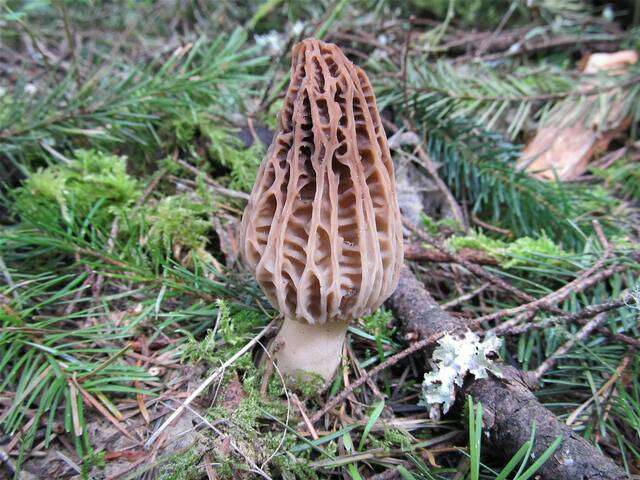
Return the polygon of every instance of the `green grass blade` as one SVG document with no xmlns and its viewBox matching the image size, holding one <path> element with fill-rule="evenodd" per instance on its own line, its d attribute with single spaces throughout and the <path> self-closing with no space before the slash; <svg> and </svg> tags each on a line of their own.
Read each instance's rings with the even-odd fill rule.
<svg viewBox="0 0 640 480">
<path fill-rule="evenodd" d="M 529 440 L 524 443 L 509 461 L 505 467 L 499 473 L 494 480 L 506 480 L 508 475 L 514 470 L 516 466 L 522 459 L 526 457 L 527 451 L 531 450 L 531 441 Z"/>
<path fill-rule="evenodd" d="M 562 437 L 558 436 L 554 441 L 526 471 L 521 476 L 517 476 L 515 480 L 527 480 L 534 475 L 537 471 L 558 448 L 562 442 Z"/>
<path fill-rule="evenodd" d="M 372 428 L 378 419 L 384 408 L 385 404 L 384 399 L 374 406 L 374 407 L 368 420 L 366 424 L 362 435 L 359 443 L 358 450 L 361 451 Z"/>
</svg>

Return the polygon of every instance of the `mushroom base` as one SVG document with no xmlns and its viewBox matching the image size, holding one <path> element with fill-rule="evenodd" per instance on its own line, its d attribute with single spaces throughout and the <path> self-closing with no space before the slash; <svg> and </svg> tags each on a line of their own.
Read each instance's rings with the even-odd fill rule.
<svg viewBox="0 0 640 480">
<path fill-rule="evenodd" d="M 311 325 L 293 320 L 285 319 L 281 329 L 274 340 L 275 350 L 274 357 L 281 372 L 294 378 L 304 378 L 313 374 L 321 376 L 327 384 L 335 373 L 341 359 L 342 351 L 347 329 L 349 322 L 331 322 Z"/>
</svg>

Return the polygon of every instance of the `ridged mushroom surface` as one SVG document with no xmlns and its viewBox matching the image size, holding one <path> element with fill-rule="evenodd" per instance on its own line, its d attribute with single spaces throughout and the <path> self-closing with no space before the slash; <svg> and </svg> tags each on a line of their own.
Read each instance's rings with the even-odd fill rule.
<svg viewBox="0 0 640 480">
<path fill-rule="evenodd" d="M 395 289 L 403 259 L 401 221 L 390 154 L 372 88 L 364 71 L 352 64 L 337 46 L 308 38 L 293 48 L 291 80 L 278 121 L 278 129 L 262 163 L 243 217 L 241 241 L 245 260 L 271 303 L 287 318 L 311 324 L 358 318 L 375 310 Z"/>
</svg>

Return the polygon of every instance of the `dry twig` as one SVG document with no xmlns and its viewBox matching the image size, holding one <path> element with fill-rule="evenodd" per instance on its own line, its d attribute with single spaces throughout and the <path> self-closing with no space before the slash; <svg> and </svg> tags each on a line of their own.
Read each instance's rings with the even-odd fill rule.
<svg viewBox="0 0 640 480">
<path fill-rule="evenodd" d="M 583 341 L 598 327 L 606 320 L 606 313 L 601 313 L 596 316 L 584 326 L 555 352 L 543 361 L 533 373 L 534 377 L 539 381 L 555 364 L 558 358 L 567 353 L 578 343 Z"/>
</svg>

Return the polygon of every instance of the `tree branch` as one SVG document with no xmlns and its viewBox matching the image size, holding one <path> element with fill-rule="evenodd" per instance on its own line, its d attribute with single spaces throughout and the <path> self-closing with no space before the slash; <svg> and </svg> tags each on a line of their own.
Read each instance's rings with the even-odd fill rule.
<svg viewBox="0 0 640 480">
<path fill-rule="evenodd" d="M 498 379 L 493 377 L 481 380 L 468 380 L 462 393 L 471 395 L 483 405 L 485 438 L 493 450 L 506 457 L 512 456 L 531 437 L 532 423 L 536 423 L 536 434 L 533 454 L 537 457 L 560 435 L 563 441 L 559 449 L 544 464 L 538 472 L 541 478 L 549 480 L 622 480 L 628 478 L 623 470 L 596 448 L 561 422 L 537 400 L 528 387 L 530 380 L 525 373 L 515 368 L 503 366 L 504 378 Z M 404 266 L 396 291 L 387 302 L 406 333 L 415 332 L 425 339 L 431 339 L 443 333 L 463 333 L 467 328 L 465 322 L 443 311 L 408 268 Z"/>
</svg>

